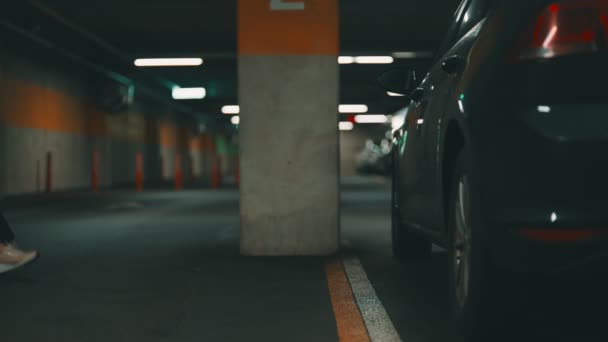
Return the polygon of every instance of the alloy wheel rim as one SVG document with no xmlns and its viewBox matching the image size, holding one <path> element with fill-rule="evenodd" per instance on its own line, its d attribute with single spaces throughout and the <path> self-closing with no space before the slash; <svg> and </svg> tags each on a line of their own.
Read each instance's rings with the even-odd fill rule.
<svg viewBox="0 0 608 342">
<path fill-rule="evenodd" d="M 463 308 L 467 299 L 469 291 L 470 269 L 470 245 L 471 231 L 470 226 L 469 185 L 467 176 L 462 176 L 458 183 L 458 191 L 456 199 L 456 211 L 455 209 L 456 228 L 454 234 L 454 253 L 453 257 L 454 269 L 454 281 L 457 301 L 460 307 Z"/>
</svg>

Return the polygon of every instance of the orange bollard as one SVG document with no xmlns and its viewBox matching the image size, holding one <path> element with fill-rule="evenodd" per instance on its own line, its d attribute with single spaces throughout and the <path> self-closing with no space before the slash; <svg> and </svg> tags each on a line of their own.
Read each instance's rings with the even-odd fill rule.
<svg viewBox="0 0 608 342">
<path fill-rule="evenodd" d="M 99 177 L 98 173 L 99 163 L 99 154 L 96 150 L 95 152 L 94 150 L 93 155 L 92 177 L 92 188 L 94 192 L 99 192 Z"/>
<path fill-rule="evenodd" d="M 142 153 L 137 153 L 136 156 L 136 187 L 138 192 L 142 192 L 144 188 L 143 179 L 144 175 L 143 174 L 143 157 Z"/>
<path fill-rule="evenodd" d="M 177 190 L 181 190 L 183 186 L 182 169 L 182 159 L 180 154 L 177 154 L 175 160 L 175 189 Z"/>
<path fill-rule="evenodd" d="M 52 191 L 52 152 L 48 151 L 47 154 L 46 167 L 47 165 L 46 172 L 46 180 L 45 189 L 47 193 L 53 192 Z"/>
</svg>

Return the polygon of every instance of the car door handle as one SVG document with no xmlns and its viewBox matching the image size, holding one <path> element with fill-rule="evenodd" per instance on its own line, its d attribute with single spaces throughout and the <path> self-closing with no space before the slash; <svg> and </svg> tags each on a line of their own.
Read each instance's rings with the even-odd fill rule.
<svg viewBox="0 0 608 342">
<path fill-rule="evenodd" d="M 459 55 L 451 55 L 453 56 L 446 57 L 442 62 L 442 70 L 449 75 L 452 75 L 460 73 L 463 71 L 466 64 L 464 58 L 463 58 Z"/>
</svg>

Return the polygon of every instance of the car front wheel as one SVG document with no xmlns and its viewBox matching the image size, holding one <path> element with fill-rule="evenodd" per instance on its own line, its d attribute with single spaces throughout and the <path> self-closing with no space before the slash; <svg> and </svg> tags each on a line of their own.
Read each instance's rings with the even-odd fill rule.
<svg viewBox="0 0 608 342">
<path fill-rule="evenodd" d="M 487 255 L 483 240 L 481 228 L 483 222 L 479 216 L 479 209 L 475 204 L 475 195 L 469 165 L 463 153 L 458 159 L 451 187 L 450 201 L 448 221 L 449 243 L 448 249 L 450 296 L 453 310 L 457 325 L 466 341 L 484 339 L 497 325 L 505 322 L 505 314 L 507 306 L 502 299 L 506 297 L 508 276 L 506 271 L 501 271 L 491 263 Z"/>
</svg>

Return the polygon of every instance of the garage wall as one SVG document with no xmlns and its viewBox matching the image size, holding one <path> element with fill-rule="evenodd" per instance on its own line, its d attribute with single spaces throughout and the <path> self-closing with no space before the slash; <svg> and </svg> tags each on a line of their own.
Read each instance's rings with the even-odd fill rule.
<svg viewBox="0 0 608 342">
<path fill-rule="evenodd" d="M 144 180 L 151 184 L 174 180 L 177 154 L 182 155 L 181 164 L 185 181 L 198 179 L 205 174 L 205 153 L 214 153 L 210 148 L 205 149 L 205 137 L 194 135 L 184 122 L 178 122 L 171 110 L 139 98 L 128 112 L 117 114 L 104 113 L 91 103 L 89 95 L 97 90 L 82 74 L 2 53 L 0 57 L 0 194 L 14 194 L 44 191 L 50 169 L 52 190 L 91 189 L 92 181 L 94 153 L 99 155 L 98 177 L 101 188 L 134 184 L 136 176 L 136 155 L 142 153 L 144 161 L 143 168 Z M 197 171 L 186 179 L 192 169 Z M 191 168 L 192 161 L 196 161 L 197 166 Z M 50 168 L 48 162 L 49 154 L 51 159 Z"/>
</svg>

